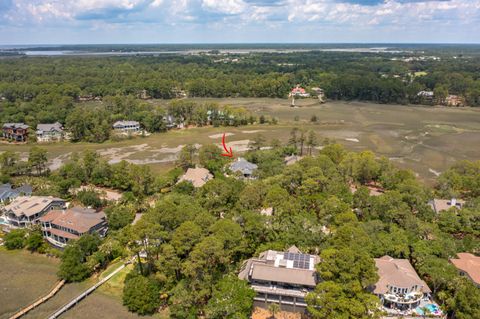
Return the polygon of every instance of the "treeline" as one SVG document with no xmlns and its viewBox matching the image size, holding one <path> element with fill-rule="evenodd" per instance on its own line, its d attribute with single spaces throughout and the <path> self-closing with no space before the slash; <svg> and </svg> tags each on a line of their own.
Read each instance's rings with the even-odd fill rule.
<svg viewBox="0 0 480 319">
<path fill-rule="evenodd" d="M 163 132 L 171 128 L 190 125 L 199 126 L 209 125 L 220 126 L 234 126 L 252 124 L 258 119 L 243 108 L 221 107 L 214 103 L 200 103 L 184 100 L 174 100 L 165 107 L 153 105 L 139 100 L 133 96 L 116 96 L 106 96 L 101 103 L 87 104 L 74 103 L 72 97 L 58 96 L 53 96 L 40 103 L 36 101 L 21 103 L 22 107 L 18 108 L 19 103 L 3 103 L 0 118 L 0 123 L 13 122 L 23 122 L 30 126 L 31 130 L 30 139 L 34 139 L 36 124 L 57 122 L 63 123 L 73 142 L 83 141 L 96 143 L 100 143 L 112 138 L 120 138 L 119 136 L 112 134 L 112 126 L 115 121 L 122 120 L 131 120 L 138 121 L 143 129 L 150 133 Z"/>
<path fill-rule="evenodd" d="M 81 96 L 100 97 L 120 95 L 138 96 L 144 89 L 150 97 L 168 99 L 175 98 L 180 91 L 186 91 L 190 97 L 273 97 L 286 98 L 293 85 L 300 84 L 307 87 L 319 86 L 325 89 L 328 99 L 355 99 L 386 103 L 421 103 L 416 94 L 422 90 L 434 90 L 442 94 L 457 94 L 465 97 L 468 104 L 474 106 L 480 105 L 480 58 L 476 55 L 468 57 L 439 54 L 442 60 L 402 60 L 404 55 L 330 52 L 296 52 L 287 54 L 271 53 L 258 53 L 246 55 L 231 55 L 239 62 L 215 63 L 216 60 L 226 56 L 196 56 L 120 57 L 82 58 L 74 57 L 7 59 L 0 60 L 0 96 L 19 107 L 26 102 L 47 106 L 53 102 L 64 107 Z M 420 54 L 404 54 L 408 57 L 418 58 Z M 420 76 L 415 76 L 416 72 L 425 72 Z"/>
</svg>

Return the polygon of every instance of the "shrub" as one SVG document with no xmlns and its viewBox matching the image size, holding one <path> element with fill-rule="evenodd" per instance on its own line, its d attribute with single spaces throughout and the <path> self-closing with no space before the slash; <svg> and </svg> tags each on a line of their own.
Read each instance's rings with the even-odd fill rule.
<svg viewBox="0 0 480 319">
<path fill-rule="evenodd" d="M 15 229 L 5 235 L 4 239 L 5 243 L 4 244 L 6 248 L 10 250 L 17 249 L 21 249 L 25 247 L 26 243 L 26 231 L 23 229 Z"/>
</svg>

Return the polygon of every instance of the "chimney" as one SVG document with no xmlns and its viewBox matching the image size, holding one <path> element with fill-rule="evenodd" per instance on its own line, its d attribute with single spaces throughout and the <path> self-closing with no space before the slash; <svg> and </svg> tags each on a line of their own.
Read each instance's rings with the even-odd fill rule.
<svg viewBox="0 0 480 319">
<path fill-rule="evenodd" d="M 456 207 L 457 200 L 455 199 L 457 198 L 452 198 L 451 201 L 451 207 Z"/>
</svg>

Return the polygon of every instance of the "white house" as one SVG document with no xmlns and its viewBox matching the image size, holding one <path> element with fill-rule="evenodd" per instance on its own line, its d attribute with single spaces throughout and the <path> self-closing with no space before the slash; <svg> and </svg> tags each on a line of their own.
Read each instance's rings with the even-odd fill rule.
<svg viewBox="0 0 480 319">
<path fill-rule="evenodd" d="M 118 121 L 113 124 L 113 129 L 116 131 L 127 133 L 130 132 L 137 132 L 141 130 L 140 123 L 136 121 Z"/>
<path fill-rule="evenodd" d="M 64 131 L 62 125 L 58 122 L 55 123 L 51 124 L 39 124 L 38 123 L 36 132 L 37 142 L 46 142 L 61 141 L 64 137 Z"/>
</svg>

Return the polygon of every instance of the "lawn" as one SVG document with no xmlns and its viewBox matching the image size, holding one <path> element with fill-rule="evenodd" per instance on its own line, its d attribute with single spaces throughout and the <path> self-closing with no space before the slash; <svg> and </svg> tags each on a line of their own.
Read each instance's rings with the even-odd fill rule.
<svg viewBox="0 0 480 319">
<path fill-rule="evenodd" d="M 432 182 L 435 177 L 431 170 L 441 172 L 458 160 L 466 159 L 473 160 L 480 159 L 480 147 L 471 147 L 480 141 L 480 109 L 388 105 L 354 102 L 329 102 L 321 105 L 314 99 L 298 99 L 297 108 L 291 108 L 287 99 L 229 98 L 225 99 L 194 99 L 199 102 L 216 102 L 221 105 L 242 106 L 258 116 L 276 117 L 280 122 L 276 125 L 254 125 L 239 127 L 201 127 L 155 134 L 148 137 L 98 144 L 80 143 L 76 144 L 68 143 L 45 145 L 51 161 L 58 164 L 65 160 L 67 154 L 87 149 L 97 150 L 104 157 L 113 162 L 125 160 L 138 164 L 147 164 L 157 173 L 162 173 L 174 166 L 175 160 L 182 145 L 189 144 L 196 144 L 200 145 L 213 143 L 220 144 L 221 140 L 217 135 L 225 132 L 232 133 L 227 138 L 227 144 L 231 145 L 235 156 L 246 149 L 248 142 L 257 134 L 262 134 L 267 140 L 278 139 L 286 143 L 293 126 L 315 131 L 320 141 L 324 138 L 333 139 L 345 145 L 348 149 L 356 151 L 370 149 L 380 156 L 385 156 L 395 161 L 399 166 L 412 169 L 425 181 Z M 0 144 L 0 150 L 12 150 L 20 152 L 25 157 L 31 145 L 10 145 Z M 149 102 L 155 104 L 163 104 L 167 102 L 158 100 Z M 315 124 L 310 121 L 314 114 L 318 119 Z"/>
</svg>

